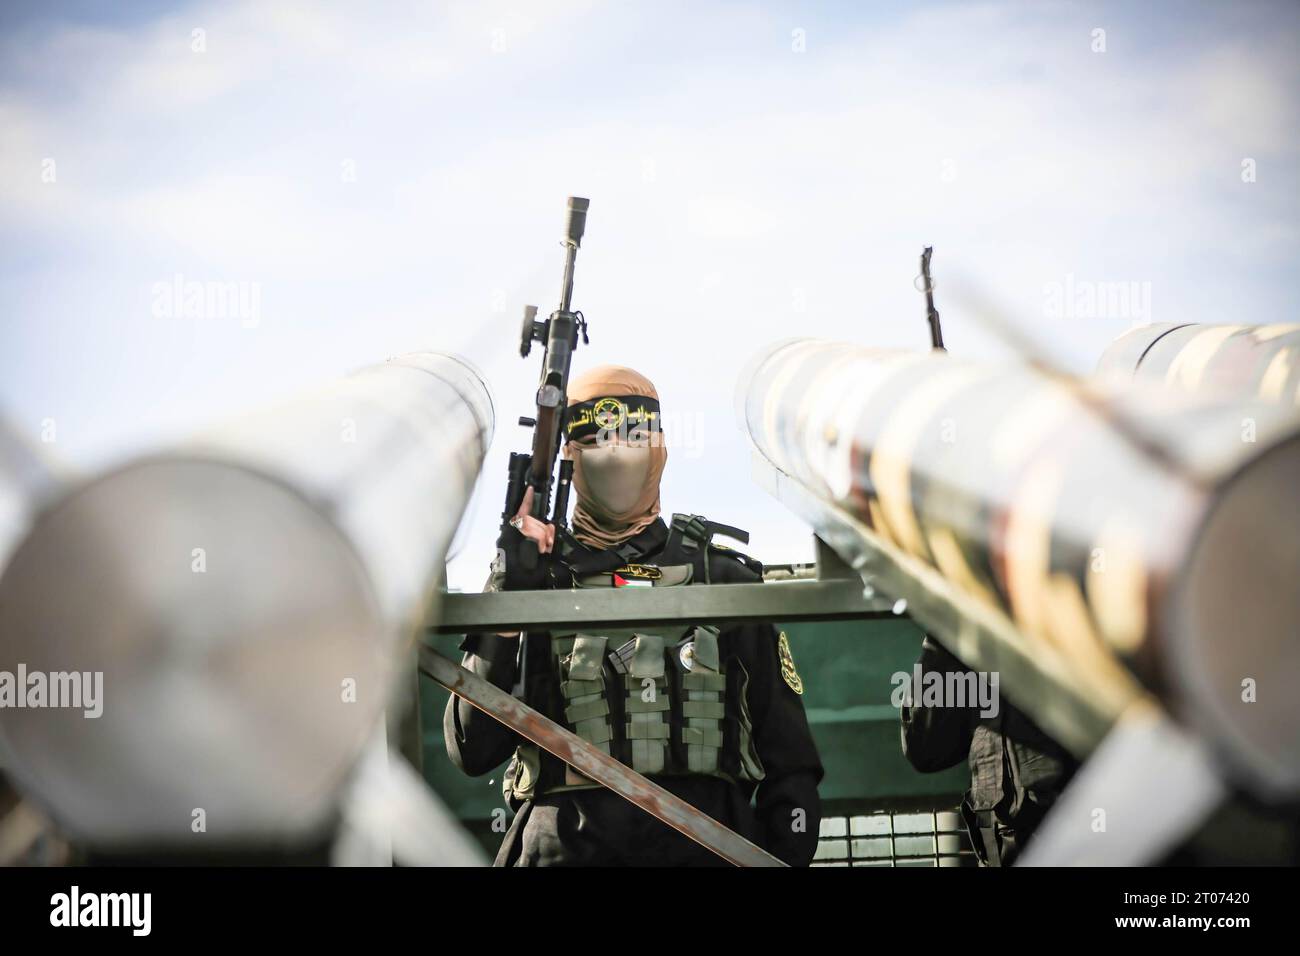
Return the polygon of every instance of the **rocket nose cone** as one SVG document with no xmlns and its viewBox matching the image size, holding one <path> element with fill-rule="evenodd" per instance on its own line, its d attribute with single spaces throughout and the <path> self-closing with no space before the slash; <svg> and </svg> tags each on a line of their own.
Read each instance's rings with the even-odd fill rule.
<svg viewBox="0 0 1300 956">
<path fill-rule="evenodd" d="M 1300 437 L 1292 437 L 1254 458 L 1222 488 L 1206 517 L 1194 551 L 1172 599 L 1166 642 L 1170 674 L 1181 689 L 1177 708 L 1185 719 L 1218 743 L 1220 752 L 1238 773 L 1267 795 L 1292 798 L 1300 792 L 1300 647 L 1296 641 L 1300 617 L 1300 508 L 1296 507 L 1296 492 L 1300 485 Z"/>
<path fill-rule="evenodd" d="M 61 824 L 90 843 L 192 841 L 197 810 L 202 810 L 209 840 L 235 840 L 289 834 L 319 825 L 330 811 L 337 786 L 373 729 L 388 687 L 380 616 L 360 563 L 326 518 L 285 486 L 247 469 L 214 461 L 166 457 L 133 465 L 80 488 L 42 516 L 0 579 L 0 672 L 48 675 L 46 705 L 0 708 L 0 732 L 16 777 Z M 92 706 L 50 706 L 57 681 L 70 691 L 79 674 L 83 696 L 99 696 Z"/>
</svg>

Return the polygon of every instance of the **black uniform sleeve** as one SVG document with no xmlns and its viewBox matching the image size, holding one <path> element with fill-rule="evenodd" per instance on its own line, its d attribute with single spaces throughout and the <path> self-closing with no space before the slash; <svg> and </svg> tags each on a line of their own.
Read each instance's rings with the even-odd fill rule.
<svg viewBox="0 0 1300 956">
<path fill-rule="evenodd" d="M 802 699 L 782 677 L 778 633 L 771 624 L 737 627 L 731 634 L 749 651 L 742 656 L 749 673 L 747 700 L 751 710 L 754 745 L 766 775 L 755 791 L 755 809 L 762 847 L 792 866 L 807 866 L 815 856 L 822 810 L 817 787 L 825 773 L 807 720 Z M 727 555 L 710 567 L 715 583 L 733 583 L 758 580 L 758 575 Z"/>
<path fill-rule="evenodd" d="M 453 763 L 467 775 L 477 776 L 487 773 L 508 759 L 521 741 L 517 734 L 495 719 L 453 694 L 448 701 L 444 716 L 444 736 L 448 754 Z M 516 679 L 519 638 L 507 638 L 492 634 L 469 634 L 461 646 L 465 653 L 462 665 L 507 692 L 511 690 Z"/>
<path fill-rule="evenodd" d="M 495 719 L 454 695 L 449 699 L 444 715 L 444 738 L 449 757 L 456 766 L 468 775 L 477 776 L 485 774 L 509 759 L 516 747 L 524 742 L 520 736 Z M 462 665 L 501 689 L 511 693 L 518 677 L 519 638 L 487 633 L 471 633 L 460 645 L 465 654 Z M 509 557 L 517 554 L 525 539 L 517 530 L 507 525 L 502 528 L 497 544 L 497 556 L 483 591 L 528 590 L 543 586 L 546 565 L 539 564 L 535 574 L 519 571 L 520 562 Z"/>
<path fill-rule="evenodd" d="M 901 736 L 904 755 L 917 770 L 927 773 L 945 770 L 966 760 L 969 755 L 974 726 L 974 709 L 969 707 L 924 707 L 921 700 L 913 700 L 910 691 L 905 697 L 901 712 Z M 968 671 L 964 665 L 930 637 L 925 636 L 919 661 L 923 675 L 933 672 L 946 673 Z"/>
<path fill-rule="evenodd" d="M 444 714 L 444 740 L 451 762 L 468 775 L 477 776 L 487 773 L 508 759 L 521 741 L 517 734 L 492 717 L 482 712 L 454 694 L 449 698 Z M 517 681 L 519 637 L 504 637 L 490 633 L 470 633 L 459 646 L 464 653 L 461 665 L 508 693 Z M 500 590 L 504 584 L 504 574 L 498 561 L 483 588 L 484 592 Z"/>
<path fill-rule="evenodd" d="M 800 697 L 781 675 L 777 633 L 771 624 L 754 627 L 757 649 L 755 673 L 751 675 L 749 700 L 754 727 L 754 743 L 766 774 L 756 790 L 756 815 L 762 829 L 765 848 L 791 866 L 808 866 L 815 854 L 820 826 L 821 810 L 818 786 L 824 772 Z"/>
</svg>

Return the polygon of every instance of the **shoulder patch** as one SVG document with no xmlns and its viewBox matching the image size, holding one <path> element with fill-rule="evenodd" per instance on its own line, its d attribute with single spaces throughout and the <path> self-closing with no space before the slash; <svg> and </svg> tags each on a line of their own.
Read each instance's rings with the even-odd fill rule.
<svg viewBox="0 0 1300 956">
<path fill-rule="evenodd" d="M 790 688 L 797 694 L 803 695 L 803 682 L 797 672 L 787 637 L 784 631 L 780 631 L 778 647 L 782 677 Z"/>
</svg>

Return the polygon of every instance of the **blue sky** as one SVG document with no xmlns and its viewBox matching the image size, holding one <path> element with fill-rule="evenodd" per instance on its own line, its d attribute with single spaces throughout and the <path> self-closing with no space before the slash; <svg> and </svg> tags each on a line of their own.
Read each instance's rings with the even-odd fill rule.
<svg viewBox="0 0 1300 956">
<path fill-rule="evenodd" d="M 450 581 L 479 587 L 493 540 L 506 454 L 527 437 L 508 422 L 526 412 L 537 370 L 512 347 L 523 303 L 555 307 L 564 196 L 577 193 L 593 200 L 574 299 L 591 321 L 592 342 L 577 361 L 633 364 L 657 382 L 668 408 L 691 423 L 691 446 L 670 450 L 663 505 L 750 528 L 759 558 L 796 561 L 811 554 L 806 530 L 750 482 L 747 447 L 730 410 L 738 371 L 763 344 L 797 333 L 903 348 L 925 343 L 920 297 L 911 286 L 921 245 L 933 242 L 946 337 L 953 351 L 995 361 L 1007 357 L 956 291 L 958 275 L 974 280 L 1071 369 L 1087 370 L 1110 339 L 1138 321 L 1294 321 L 1300 211 L 1300 7 L 1294 4 L 1075 4 L 405 3 L 298 4 L 273 2 L 7 4 L 0 18 L 0 411 L 33 437 L 52 418 L 58 433 L 48 452 L 88 471 L 389 355 L 425 348 L 464 352 L 486 371 L 497 403 L 499 430 Z M 257 319 L 157 314 L 157 286 L 184 280 L 258 287 Z M 1050 315 L 1044 290 L 1070 282 L 1144 282 L 1151 298 L 1147 315 Z M 1242 182 L 1244 160 L 1254 160 L 1254 182 Z"/>
</svg>

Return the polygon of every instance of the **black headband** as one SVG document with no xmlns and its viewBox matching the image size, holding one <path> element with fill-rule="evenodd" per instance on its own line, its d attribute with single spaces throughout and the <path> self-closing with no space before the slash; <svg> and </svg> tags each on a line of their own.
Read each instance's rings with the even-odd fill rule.
<svg viewBox="0 0 1300 956">
<path fill-rule="evenodd" d="M 625 432 L 642 425 L 658 431 L 660 415 L 659 401 L 649 397 L 634 395 L 602 397 L 570 405 L 566 411 L 564 429 L 566 440 L 575 441 L 602 433 Z"/>
</svg>

